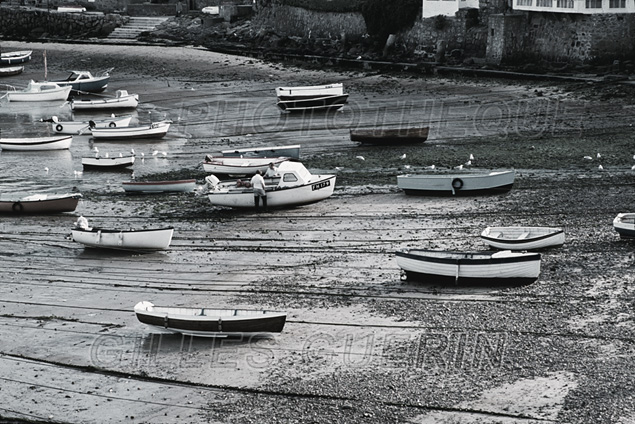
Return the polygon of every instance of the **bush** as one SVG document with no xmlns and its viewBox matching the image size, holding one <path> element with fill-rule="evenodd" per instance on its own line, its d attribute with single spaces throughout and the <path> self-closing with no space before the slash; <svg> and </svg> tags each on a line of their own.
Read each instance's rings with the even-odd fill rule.
<svg viewBox="0 0 635 424">
<path fill-rule="evenodd" d="M 377 38 L 379 42 L 383 45 L 390 34 L 395 34 L 405 29 L 412 27 L 416 19 L 419 14 L 419 10 L 422 5 L 421 0 L 399 0 L 391 2 L 384 0 L 364 0 L 361 11 L 364 18 L 369 35 Z"/>
</svg>

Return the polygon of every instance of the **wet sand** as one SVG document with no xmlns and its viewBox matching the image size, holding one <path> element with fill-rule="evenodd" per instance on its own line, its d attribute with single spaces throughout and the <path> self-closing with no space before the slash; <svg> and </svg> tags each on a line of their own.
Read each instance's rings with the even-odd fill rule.
<svg viewBox="0 0 635 424">
<path fill-rule="evenodd" d="M 338 173 L 334 196 L 314 205 L 262 213 L 212 208 L 204 195 L 125 196 L 116 183 L 87 189 L 76 213 L 53 216 L 1 217 L 0 250 L 2 256 L 0 417 L 57 422 L 308 422 L 519 423 L 532 422 L 615 423 L 635 420 L 632 304 L 635 260 L 632 243 L 621 241 L 611 225 L 614 217 L 634 205 L 633 92 L 628 85 L 508 81 L 337 70 L 304 69 L 186 48 L 88 46 L 3 42 L 3 50 L 46 49 L 49 73 L 63 74 L 69 69 L 105 69 L 116 65 L 108 92 L 121 88 L 141 94 L 140 118 L 159 115 L 175 121 L 167 138 L 158 146 L 169 151 L 164 168 L 169 174 L 204 179 L 200 164 L 205 154 L 225 147 L 302 144 L 302 162 L 315 173 Z M 538 225 L 563 227 L 567 238 L 564 247 L 543 251 L 539 281 L 524 287 L 466 287 L 425 285 L 404 280 L 394 258 L 395 250 L 411 247 L 457 250 L 486 250 L 478 235 L 486 225 Z M 281 335 L 257 339 L 195 339 L 162 333 L 138 322 L 131 308 L 142 299 L 161 305 L 287 310 L 288 321 Z M 504 195 L 452 198 L 406 196 L 396 187 L 396 176 L 434 165 L 441 173 L 466 162 L 472 153 L 472 170 L 515 168 L 518 174 L 513 190 Z M 168 252 L 134 254 L 88 250 L 66 238 L 79 214 L 101 227 L 175 226 L 175 236 Z M 274 87 L 281 85 L 310 85 L 343 81 L 351 98 L 342 112 L 304 117 L 281 115 L 275 106 Z M 431 125 L 431 136 L 424 145 L 391 148 L 361 147 L 349 141 L 348 128 L 378 125 Z M 23 75 L 10 78 L 15 83 L 42 76 L 41 58 L 35 56 Z"/>
</svg>

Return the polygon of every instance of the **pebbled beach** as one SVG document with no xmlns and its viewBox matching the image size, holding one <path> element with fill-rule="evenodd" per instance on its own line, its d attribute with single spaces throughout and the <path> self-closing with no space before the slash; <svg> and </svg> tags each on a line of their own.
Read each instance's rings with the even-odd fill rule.
<svg viewBox="0 0 635 424">
<path fill-rule="evenodd" d="M 19 154 L 0 152 L 0 189 L 74 186 L 84 195 L 75 213 L 47 216 L 0 216 L 0 416 L 4 421 L 108 423 L 135 422 L 178 423 L 403 423 L 624 423 L 634 421 L 635 337 L 632 314 L 635 276 L 635 243 L 621 240 L 611 225 L 614 216 L 635 206 L 634 90 L 630 84 L 581 74 L 577 81 L 476 78 L 455 74 L 423 75 L 266 62 L 189 47 L 86 45 L 2 41 L 2 51 L 31 49 L 35 51 L 23 74 L 1 79 L 0 84 L 19 86 L 44 77 L 43 53 L 46 49 L 48 75 L 63 76 L 73 69 L 99 70 L 115 67 L 106 95 L 123 88 L 142 97 L 135 121 L 147 122 L 158 117 L 174 121 L 165 139 L 134 144 L 94 143 L 86 136 L 77 138 L 68 156 L 30 155 L 24 164 Z M 333 197 L 312 205 L 261 213 L 213 208 L 205 195 L 126 195 L 120 186 L 132 173 L 77 173 L 79 160 L 98 144 L 100 151 L 138 151 L 133 178 L 195 178 L 203 184 L 203 155 L 226 148 L 302 144 L 301 160 L 312 173 L 338 175 Z M 541 275 L 535 283 L 518 287 L 432 286 L 403 279 L 393 252 L 407 248 L 477 251 L 488 249 L 479 236 L 484 227 L 513 225 L 563 227 L 566 237 L 565 245 L 542 252 Z M 137 322 L 132 307 L 144 299 L 158 305 L 281 310 L 289 314 L 282 334 L 256 339 L 191 338 L 162 332 Z M 463 173 L 495 169 L 516 169 L 514 188 L 507 194 L 461 198 L 407 196 L 396 186 L 397 174 L 425 172 Z M 171 226 L 176 229 L 170 249 L 158 253 L 136 254 L 85 249 L 67 237 L 80 214 L 96 226 L 122 228 Z M 304 116 L 281 114 L 275 104 L 275 87 L 322 84 L 342 81 L 350 97 L 342 112 Z M 350 128 L 396 127 L 429 125 L 429 140 L 419 145 L 386 147 L 357 145 L 349 140 Z M 0 102 L 2 137 L 38 134 L 49 111 L 11 105 Z M 55 113 L 70 118 L 70 112 L 60 107 Z"/>
</svg>

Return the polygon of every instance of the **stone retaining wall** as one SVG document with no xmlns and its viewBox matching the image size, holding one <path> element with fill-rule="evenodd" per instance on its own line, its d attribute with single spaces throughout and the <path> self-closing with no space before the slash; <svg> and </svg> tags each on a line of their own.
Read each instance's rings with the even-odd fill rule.
<svg viewBox="0 0 635 424">
<path fill-rule="evenodd" d="M 7 37 L 20 38 L 38 38 L 44 36 L 75 38 L 104 37 L 111 33 L 115 28 L 122 25 L 128 18 L 116 14 L 86 13 L 59 13 L 55 11 L 48 12 L 47 10 L 0 7 L 0 35 Z"/>
</svg>

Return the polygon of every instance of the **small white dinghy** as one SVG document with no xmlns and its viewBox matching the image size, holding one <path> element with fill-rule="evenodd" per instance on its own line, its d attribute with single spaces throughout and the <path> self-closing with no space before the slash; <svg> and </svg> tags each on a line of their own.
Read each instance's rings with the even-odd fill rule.
<svg viewBox="0 0 635 424">
<path fill-rule="evenodd" d="M 170 245 L 174 230 L 172 227 L 156 229 L 132 229 L 126 230 L 94 228 L 89 227 L 87 219 L 80 215 L 75 224 L 75 228 L 72 229 L 72 240 L 88 247 L 95 248 L 138 251 L 154 251 L 167 249 Z"/>
<path fill-rule="evenodd" d="M 48 119 L 42 119 L 42 122 L 51 122 L 51 127 L 54 132 L 58 134 L 90 134 L 92 128 L 105 128 L 128 127 L 132 119 L 132 115 L 122 116 L 114 116 L 114 115 L 109 118 L 89 120 L 87 121 L 60 121 L 55 115 Z"/>
<path fill-rule="evenodd" d="M 40 82 L 30 81 L 27 87 L 23 90 L 7 91 L 7 97 L 10 102 L 39 102 L 62 101 L 66 100 L 71 90 L 71 87 L 61 86 L 52 82 Z"/>
<path fill-rule="evenodd" d="M 481 234 L 481 238 L 485 243 L 494 248 L 504 250 L 535 250 L 553 247 L 562 246 L 565 241 L 565 235 L 562 228 L 544 227 L 486 227 Z"/>
<path fill-rule="evenodd" d="M 146 125 L 131 127 L 112 127 L 92 128 L 91 132 L 94 139 L 106 140 L 132 139 L 151 138 L 161 138 L 166 135 L 170 127 L 171 121 L 161 121 Z"/>
<path fill-rule="evenodd" d="M 249 157 L 243 158 L 206 155 L 203 165 L 204 171 L 213 174 L 221 174 L 233 176 L 249 176 L 253 175 L 259 170 L 264 174 L 267 170 L 271 162 L 277 167 L 282 162 L 289 160 L 289 157 L 269 158 L 257 158 Z"/>
<path fill-rule="evenodd" d="M 622 239 L 635 239 L 635 213 L 620 213 L 614 218 L 613 223 L 614 229 L 616 230 Z"/>
<path fill-rule="evenodd" d="M 60 135 L 61 136 L 45 137 L 23 138 L 0 138 L 0 147 L 2 150 L 25 151 L 57 150 L 69 149 L 72 143 L 73 138 L 72 136 Z"/>
<path fill-rule="evenodd" d="M 97 155 L 92 157 L 82 157 L 82 164 L 85 169 L 99 169 L 104 170 L 125 168 L 133 165 L 135 161 L 135 156 L 133 155 L 106 157 Z"/>
<path fill-rule="evenodd" d="M 130 94 L 125 90 L 117 90 L 114 97 L 105 97 L 94 99 L 73 99 L 70 104 L 71 110 L 91 110 L 116 109 L 137 108 L 139 101 L 139 94 Z"/>
</svg>

